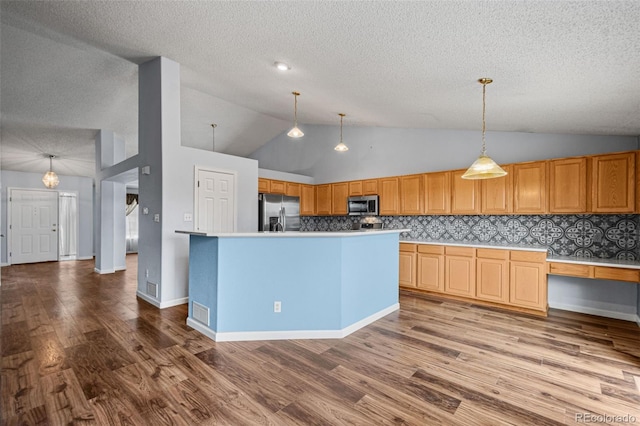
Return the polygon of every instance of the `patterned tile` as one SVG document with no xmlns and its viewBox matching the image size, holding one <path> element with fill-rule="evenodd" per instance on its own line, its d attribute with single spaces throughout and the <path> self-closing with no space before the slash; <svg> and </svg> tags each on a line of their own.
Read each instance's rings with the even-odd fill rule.
<svg viewBox="0 0 640 426">
<path fill-rule="evenodd" d="M 546 245 L 552 254 L 590 258 L 611 258 L 631 260 L 640 260 L 640 215 L 600 215 L 580 214 L 578 215 L 540 215 L 452 216 L 379 216 L 386 229 L 397 229 L 408 228 L 409 232 L 402 233 L 401 237 L 419 240 L 452 241 L 520 245 Z M 301 231 L 323 231 L 352 229 L 353 225 L 359 222 L 359 217 L 301 217 Z"/>
</svg>

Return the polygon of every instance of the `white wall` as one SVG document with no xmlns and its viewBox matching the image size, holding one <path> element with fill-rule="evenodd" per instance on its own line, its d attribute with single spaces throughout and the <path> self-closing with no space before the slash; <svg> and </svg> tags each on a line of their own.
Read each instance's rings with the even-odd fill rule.
<svg viewBox="0 0 640 426">
<path fill-rule="evenodd" d="M 313 177 L 316 183 L 321 183 L 435 171 L 467 168 L 479 155 L 481 146 L 481 131 L 384 128 L 346 127 L 343 131 L 344 140 L 350 149 L 343 153 L 332 150 L 339 140 L 339 126 L 304 125 L 305 137 L 293 140 L 283 133 L 249 156 L 259 161 L 260 168 L 300 174 Z M 611 136 L 563 135 L 506 132 L 487 132 L 487 153 L 498 163 L 507 163 L 638 149 L 637 137 Z"/>
<path fill-rule="evenodd" d="M 79 223 L 78 244 L 78 259 L 88 259 L 94 256 L 93 237 L 93 179 L 85 177 L 59 175 L 60 183 L 56 190 L 78 193 L 78 219 Z M 44 173 L 31 173 L 2 170 L 1 175 L 2 186 L 1 203 L 2 212 L 1 217 L 1 233 L 7 236 L 8 188 L 20 188 L 46 190 L 41 180 Z M 7 264 L 7 238 L 1 238 L 1 250 L 2 256 L 0 260 L 2 264 Z"/>
<path fill-rule="evenodd" d="M 259 168 L 258 171 L 259 177 L 263 178 L 293 182 L 301 183 L 306 184 L 314 184 L 314 180 L 312 177 L 291 173 L 282 172 L 278 171 Z"/>
</svg>

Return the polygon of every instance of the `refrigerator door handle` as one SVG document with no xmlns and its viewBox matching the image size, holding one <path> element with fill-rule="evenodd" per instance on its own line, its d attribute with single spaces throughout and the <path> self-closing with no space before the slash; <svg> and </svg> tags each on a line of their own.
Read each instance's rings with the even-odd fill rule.
<svg viewBox="0 0 640 426">
<path fill-rule="evenodd" d="M 282 219 L 283 233 L 286 229 L 286 213 L 284 205 L 282 208 Z"/>
</svg>

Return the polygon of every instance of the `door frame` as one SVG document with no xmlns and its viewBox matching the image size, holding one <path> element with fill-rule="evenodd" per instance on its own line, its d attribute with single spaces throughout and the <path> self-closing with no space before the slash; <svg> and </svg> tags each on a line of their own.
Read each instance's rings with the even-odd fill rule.
<svg viewBox="0 0 640 426">
<path fill-rule="evenodd" d="M 58 194 L 58 233 L 58 261 L 61 261 L 60 248 L 60 234 L 61 236 L 60 227 L 60 197 L 64 194 L 71 194 L 75 196 L 76 210 L 76 255 L 75 259 L 68 259 L 71 260 L 77 260 L 80 258 L 79 253 L 79 247 L 80 239 L 79 241 L 80 232 L 80 228 L 79 199 L 79 195 L 78 191 L 69 191 L 57 190 Z"/>
<path fill-rule="evenodd" d="M 12 253 L 12 239 L 13 235 L 12 224 L 12 215 L 10 206 L 12 202 L 12 190 L 26 191 L 53 192 L 57 193 L 57 199 L 56 220 L 58 230 L 59 228 L 59 195 L 60 191 L 56 190 L 43 190 L 31 188 L 7 187 L 7 240 L 6 244 L 7 250 L 7 265 L 12 265 L 12 256 L 9 256 L 9 253 Z M 60 256 L 59 245 L 59 232 L 57 232 L 56 245 L 57 256 L 56 261 L 59 261 Z"/>
<path fill-rule="evenodd" d="M 204 166 L 194 165 L 193 197 L 194 201 L 193 205 L 194 207 L 192 227 L 194 231 L 198 222 L 199 200 L 198 194 L 199 190 L 198 185 L 198 175 L 200 171 L 205 171 L 231 175 L 234 177 L 234 192 L 233 215 L 234 219 L 233 224 L 233 233 L 237 232 L 238 214 L 237 204 L 238 194 L 238 175 L 237 171 L 233 170 L 221 169 Z"/>
</svg>

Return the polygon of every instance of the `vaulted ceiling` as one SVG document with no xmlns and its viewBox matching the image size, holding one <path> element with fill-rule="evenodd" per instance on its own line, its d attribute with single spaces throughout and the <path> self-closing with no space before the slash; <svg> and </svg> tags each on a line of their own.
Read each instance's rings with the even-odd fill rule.
<svg viewBox="0 0 640 426">
<path fill-rule="evenodd" d="M 303 123 L 338 125 L 338 112 L 346 113 L 345 125 L 419 128 L 480 129 L 482 87 L 475 80 L 490 76 L 495 82 L 487 88 L 487 125 L 490 130 L 553 133 L 640 135 L 640 1 L 373 1 L 369 2 L 181 1 L 1 2 L 1 97 L 2 127 L 1 168 L 10 170 L 41 171 L 49 166 L 42 153 L 59 154 L 56 166 L 60 174 L 94 175 L 93 137 L 98 128 L 110 129 L 126 138 L 129 156 L 137 151 L 137 65 L 156 56 L 165 56 L 182 64 L 183 137 L 189 145 L 206 147 L 212 136 L 210 122 L 219 122 L 215 137 L 221 151 L 246 156 L 292 125 L 293 89 L 300 92 L 298 118 Z M 282 73 L 273 66 L 274 61 L 287 62 L 293 69 Z"/>
</svg>

